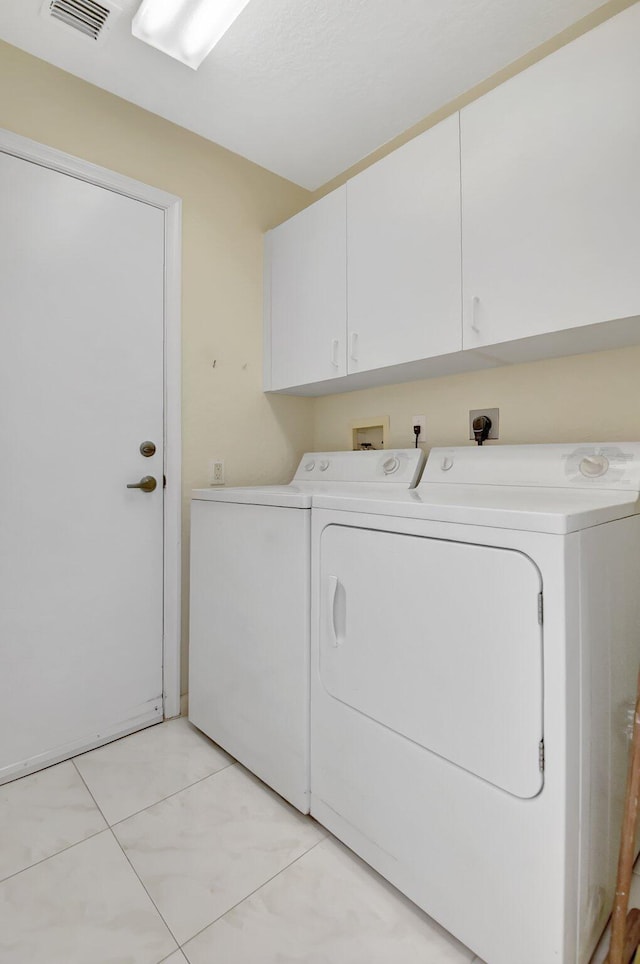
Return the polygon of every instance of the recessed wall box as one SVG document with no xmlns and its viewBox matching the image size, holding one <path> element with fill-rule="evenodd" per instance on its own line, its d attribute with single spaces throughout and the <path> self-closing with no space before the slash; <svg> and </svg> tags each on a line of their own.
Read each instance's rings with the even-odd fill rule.
<svg viewBox="0 0 640 964">
<path fill-rule="evenodd" d="M 388 444 L 389 428 L 389 416 L 380 416 L 382 417 L 356 419 L 351 422 L 351 428 L 349 440 L 349 447 L 353 450 L 376 450 L 386 448 Z"/>
</svg>

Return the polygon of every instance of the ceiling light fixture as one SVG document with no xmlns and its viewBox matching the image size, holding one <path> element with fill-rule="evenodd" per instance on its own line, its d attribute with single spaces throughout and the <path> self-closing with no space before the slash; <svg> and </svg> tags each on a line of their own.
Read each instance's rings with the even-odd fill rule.
<svg viewBox="0 0 640 964">
<path fill-rule="evenodd" d="M 194 69 L 198 68 L 202 62 L 244 9 L 249 0 L 143 0 L 132 22 L 132 35 Z"/>
</svg>

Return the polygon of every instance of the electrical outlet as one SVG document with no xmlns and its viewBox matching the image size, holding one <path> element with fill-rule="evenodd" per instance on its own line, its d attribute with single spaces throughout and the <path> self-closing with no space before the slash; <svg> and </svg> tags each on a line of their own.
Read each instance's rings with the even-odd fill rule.
<svg viewBox="0 0 640 964">
<path fill-rule="evenodd" d="M 491 420 L 491 428 L 488 436 L 488 440 L 497 440 L 499 437 L 499 408 L 484 408 L 469 411 L 469 440 L 475 440 L 473 429 L 473 420 L 477 417 L 483 415 L 488 416 Z"/>
<path fill-rule="evenodd" d="M 417 439 L 418 442 L 426 442 L 426 415 L 417 415 L 412 417 L 410 429 L 411 433 L 411 438 L 415 440 L 414 426 L 419 425 L 420 427 L 420 433 Z"/>
<path fill-rule="evenodd" d="M 223 485 L 225 481 L 224 466 L 224 461 L 220 459 L 215 459 L 210 461 L 209 466 L 209 485 L 212 486 Z"/>
</svg>

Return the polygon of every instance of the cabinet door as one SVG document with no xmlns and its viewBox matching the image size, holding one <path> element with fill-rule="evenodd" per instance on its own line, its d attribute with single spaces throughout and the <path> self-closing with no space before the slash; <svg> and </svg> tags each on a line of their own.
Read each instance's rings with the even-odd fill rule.
<svg viewBox="0 0 640 964">
<path fill-rule="evenodd" d="M 461 324 L 459 118 L 453 115 L 347 182 L 347 230 L 349 372 L 357 372 L 453 352 L 462 348 Z"/>
<path fill-rule="evenodd" d="M 271 286 L 267 294 L 267 353 L 270 340 L 270 373 L 267 366 L 265 389 L 277 390 L 333 378 L 346 374 L 346 190 L 343 186 L 267 234 L 267 285 Z"/>
<path fill-rule="evenodd" d="M 461 111 L 464 348 L 471 348 L 640 314 L 639 262 L 640 258 L 640 5 L 636 5 L 523 72 Z"/>
</svg>

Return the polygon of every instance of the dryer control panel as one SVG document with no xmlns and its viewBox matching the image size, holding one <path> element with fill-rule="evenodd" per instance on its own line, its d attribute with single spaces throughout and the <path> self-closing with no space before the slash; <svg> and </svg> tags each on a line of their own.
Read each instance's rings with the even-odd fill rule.
<svg viewBox="0 0 640 964">
<path fill-rule="evenodd" d="M 640 492 L 640 442 L 617 443 L 554 444 L 441 448 L 432 449 L 427 462 L 421 485 L 436 483 L 476 484 L 562 488 L 598 488 Z"/>
</svg>

